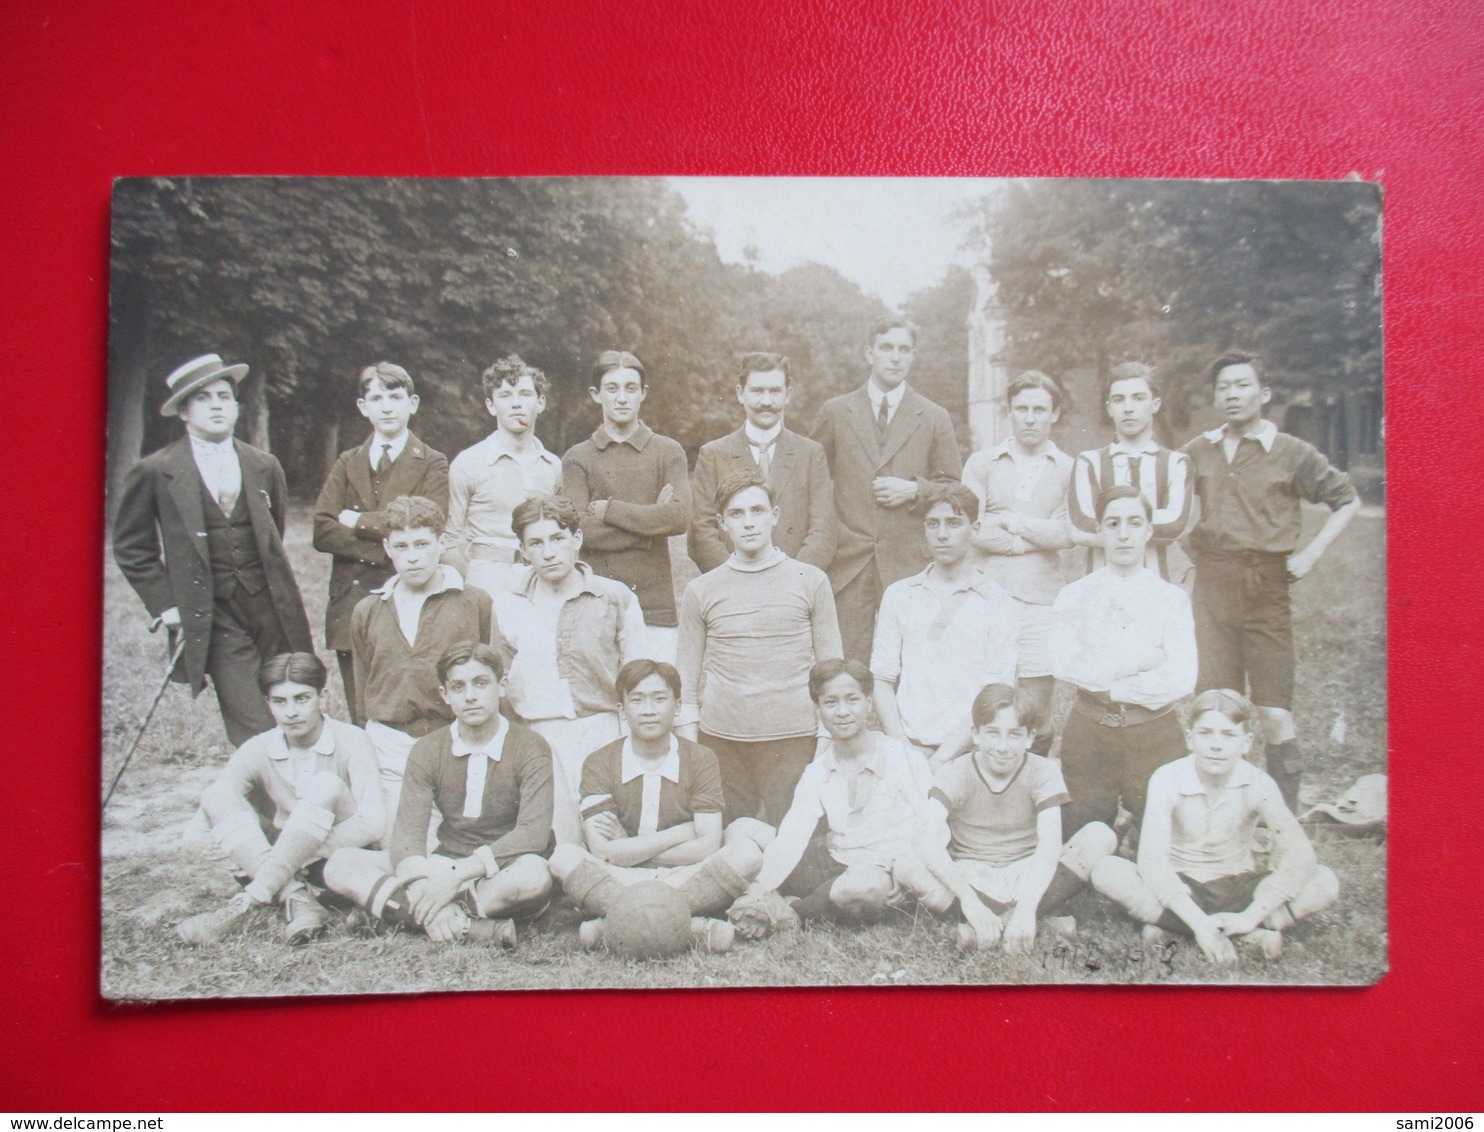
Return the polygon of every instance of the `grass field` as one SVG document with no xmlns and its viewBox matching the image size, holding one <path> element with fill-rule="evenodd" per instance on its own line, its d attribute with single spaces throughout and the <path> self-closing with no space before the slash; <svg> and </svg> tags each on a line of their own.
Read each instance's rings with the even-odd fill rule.
<svg viewBox="0 0 1484 1132">
<path fill-rule="evenodd" d="M 1339 902 L 1291 931 L 1282 958 L 1265 962 L 1245 950 L 1238 967 L 1213 973 L 1190 945 L 1146 954 L 1136 927 L 1090 891 L 1075 901 L 1079 935 L 1069 942 L 1044 934 L 1029 955 L 957 954 L 951 926 L 922 913 L 855 931 L 829 925 L 737 948 L 724 956 L 693 954 L 669 961 L 637 963 L 577 948 L 577 913 L 560 901 L 522 935 L 519 951 L 509 954 L 471 945 L 440 946 L 411 935 L 362 936 L 339 924 L 310 947 L 291 948 L 278 940 L 279 921 L 265 910 L 216 946 L 193 949 L 178 942 L 173 926 L 186 916 L 215 907 L 238 889 L 196 812 L 196 798 L 230 753 L 211 693 L 193 701 L 181 686 L 171 686 L 103 820 L 102 992 L 112 1000 L 549 988 L 1076 983 L 1218 983 L 1366 984 L 1387 969 L 1385 843 L 1315 829 L 1317 854 L 1341 879 Z M 1364 509 L 1310 578 L 1295 590 L 1299 667 L 1295 710 L 1309 761 L 1304 806 L 1335 797 L 1359 775 L 1386 770 L 1384 514 Z M 102 782 L 111 780 L 163 675 L 164 640 L 146 634 L 143 608 L 110 560 L 105 567 Z M 311 550 L 307 511 L 293 513 L 286 542 L 317 633 L 322 625 L 329 559 Z M 696 572 L 680 551 L 676 556 L 678 587 Z M 331 677 L 330 711 L 345 717 L 337 678 Z M 1323 515 L 1306 515 L 1311 532 Z"/>
</svg>

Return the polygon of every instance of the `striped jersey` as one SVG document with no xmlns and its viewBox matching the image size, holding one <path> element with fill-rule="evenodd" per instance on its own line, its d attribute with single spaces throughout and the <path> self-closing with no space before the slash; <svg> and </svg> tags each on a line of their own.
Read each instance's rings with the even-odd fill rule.
<svg viewBox="0 0 1484 1132">
<path fill-rule="evenodd" d="M 1077 528 L 1088 533 L 1097 531 L 1096 502 L 1103 489 L 1118 484 L 1136 485 L 1153 510 L 1153 534 L 1146 551 L 1146 566 L 1165 580 L 1170 580 L 1167 558 L 1167 547 L 1183 534 L 1191 516 L 1192 484 L 1189 456 L 1152 443 L 1136 452 L 1117 442 L 1079 454 L 1075 459 L 1068 500 L 1068 516 Z M 1103 565 L 1103 551 L 1089 547 L 1087 568 L 1089 572 Z"/>
</svg>

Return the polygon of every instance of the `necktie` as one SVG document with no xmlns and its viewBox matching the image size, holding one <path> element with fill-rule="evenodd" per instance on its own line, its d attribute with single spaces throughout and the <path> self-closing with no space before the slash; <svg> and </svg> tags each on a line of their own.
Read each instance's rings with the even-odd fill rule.
<svg viewBox="0 0 1484 1132">
<path fill-rule="evenodd" d="M 884 395 L 879 402 L 879 409 L 876 422 L 878 439 L 884 438 L 888 428 L 889 422 L 889 414 L 887 398 Z"/>
<path fill-rule="evenodd" d="M 390 458 L 388 446 L 382 445 L 380 452 L 380 457 L 375 469 L 378 476 L 384 476 L 390 468 L 392 462 Z"/>
<path fill-rule="evenodd" d="M 763 445 L 759 447 L 758 464 L 759 471 L 764 480 L 769 480 L 770 476 L 771 462 L 771 445 Z"/>
</svg>

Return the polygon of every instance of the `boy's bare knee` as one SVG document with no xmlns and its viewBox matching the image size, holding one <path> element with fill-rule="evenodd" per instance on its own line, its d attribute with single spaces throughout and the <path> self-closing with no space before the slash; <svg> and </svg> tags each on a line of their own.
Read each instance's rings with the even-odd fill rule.
<svg viewBox="0 0 1484 1132">
<path fill-rule="evenodd" d="M 743 837 L 726 845 L 717 853 L 717 857 L 725 862 L 746 880 L 751 881 L 762 867 L 763 851 L 751 838 Z"/>
<path fill-rule="evenodd" d="M 1267 743 L 1278 744 L 1289 742 L 1296 738 L 1296 728 L 1292 714 L 1287 708 L 1257 705 L 1257 712 L 1262 722 L 1263 736 Z"/>
<path fill-rule="evenodd" d="M 830 892 L 831 900 L 837 905 L 847 910 L 873 910 L 884 908 L 891 891 L 890 876 L 882 869 L 848 869 L 833 884 Z"/>
<path fill-rule="evenodd" d="M 549 860 L 549 873 L 559 881 L 563 881 L 587 859 L 587 853 L 577 845 L 563 843 L 557 845 Z"/>
<path fill-rule="evenodd" d="M 724 831 L 724 845 L 729 846 L 743 841 L 753 844 L 760 850 L 765 850 L 777 835 L 774 827 L 757 819 L 744 817 L 736 819 Z"/>
<path fill-rule="evenodd" d="M 511 887 L 509 898 L 513 903 L 539 899 L 549 895 L 553 884 L 552 872 L 546 860 L 534 854 L 527 854 L 516 859 L 503 871 L 508 877 Z"/>
</svg>

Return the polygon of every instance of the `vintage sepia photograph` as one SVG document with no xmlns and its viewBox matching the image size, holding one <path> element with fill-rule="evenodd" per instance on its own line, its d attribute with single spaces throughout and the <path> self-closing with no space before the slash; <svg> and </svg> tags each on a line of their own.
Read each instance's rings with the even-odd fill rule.
<svg viewBox="0 0 1484 1132">
<path fill-rule="evenodd" d="M 1387 972 L 1387 739 L 1381 190 L 1366 182 L 795 178 L 185 178 L 118 179 L 112 205 L 101 758 L 102 995 L 117 1001 L 539 989 L 974 984 L 1367 986 Z"/>
</svg>

